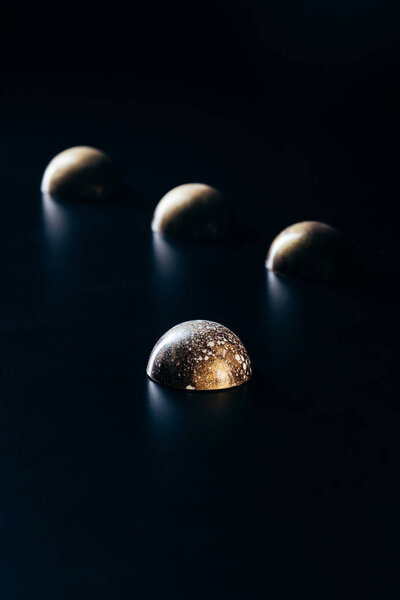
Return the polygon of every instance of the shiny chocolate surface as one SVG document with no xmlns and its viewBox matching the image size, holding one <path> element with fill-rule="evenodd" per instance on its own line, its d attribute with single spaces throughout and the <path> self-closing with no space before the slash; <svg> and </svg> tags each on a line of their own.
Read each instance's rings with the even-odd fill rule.
<svg viewBox="0 0 400 600">
<path fill-rule="evenodd" d="M 219 191 L 212 187 L 201 183 L 192 183 L 181 185 L 172 189 L 160 200 L 153 215 L 152 226 L 152 231 L 177 239 L 209 240 L 220 239 L 230 235 L 234 227 L 235 221 L 235 214 L 232 206 L 222 195 Z"/>
<path fill-rule="evenodd" d="M 111 199 L 117 196 L 121 190 L 121 181 L 118 173 L 111 159 L 100 150 L 85 146 L 77 146 L 65 150 L 54 157 L 45 170 L 41 185 L 41 192 L 59 200 L 76 201 L 83 201 L 87 200 L 102 201 Z"/>
<path fill-rule="evenodd" d="M 349 273 L 352 263 L 352 259 L 349 248 L 341 233 L 333 227 L 317 221 L 304 221 L 293 225 L 286 228 L 275 238 L 270 247 L 266 261 L 266 266 L 271 271 L 292 278 L 319 281 L 326 281 L 345 278 Z"/>
<path fill-rule="evenodd" d="M 251 378 L 251 364 L 246 350 L 237 336 L 227 328 L 217 323 L 204 320 L 195 320 L 182 323 L 172 328 L 163 335 L 153 348 L 147 367 L 147 375 L 155 381 L 172 387 L 189 390 L 214 390 L 231 388 L 242 384 Z"/>
</svg>

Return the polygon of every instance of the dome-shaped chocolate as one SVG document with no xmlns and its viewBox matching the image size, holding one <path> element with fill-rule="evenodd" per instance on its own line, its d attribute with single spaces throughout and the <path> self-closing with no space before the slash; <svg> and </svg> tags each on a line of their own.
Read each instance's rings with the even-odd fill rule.
<svg viewBox="0 0 400 600">
<path fill-rule="evenodd" d="M 178 186 L 167 193 L 159 202 L 154 213 L 152 223 L 152 230 L 157 233 L 179 239 L 206 240 L 214 240 L 227 237 L 233 230 L 235 222 L 235 215 L 232 205 L 214 188 L 204 184 L 193 183 Z"/>
<path fill-rule="evenodd" d="M 189 390 L 214 390 L 230 388 L 240 385 L 249 380 L 251 376 L 251 366 L 247 351 L 237 336 L 227 328 L 215 322 L 203 320 L 195 320 L 182 323 L 172 328 L 161 337 L 152 350 L 147 367 L 147 375 L 156 382 L 172 387 Z"/>
<path fill-rule="evenodd" d="M 348 275 L 351 261 L 350 248 L 340 232 L 334 228 L 321 222 L 311 221 L 305 221 L 293 225 L 285 229 L 275 238 L 270 247 L 265 264 L 269 270 L 288 277 L 316 281 L 326 281 L 343 278 Z"/>
<path fill-rule="evenodd" d="M 87 200 L 102 201 L 116 197 L 121 192 L 121 182 L 119 174 L 114 164 L 106 154 L 94 148 L 83 146 L 79 146 L 65 150 L 54 157 L 45 170 L 41 185 L 41 191 L 59 200 L 76 201 L 83 201 Z"/>
</svg>

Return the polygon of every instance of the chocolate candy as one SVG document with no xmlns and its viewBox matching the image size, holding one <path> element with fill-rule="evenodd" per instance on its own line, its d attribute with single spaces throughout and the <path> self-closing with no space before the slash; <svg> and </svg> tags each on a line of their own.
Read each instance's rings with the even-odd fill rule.
<svg viewBox="0 0 400 600">
<path fill-rule="evenodd" d="M 249 357 L 245 348 L 237 336 L 227 328 L 215 322 L 203 320 L 195 320 L 181 323 L 172 328 L 161 337 L 152 350 L 147 367 L 147 375 L 156 382 L 172 387 L 188 390 L 213 390 L 224 389 L 239 386 L 250 379 L 252 371 Z"/>
<path fill-rule="evenodd" d="M 235 224 L 235 215 L 232 205 L 214 188 L 204 184 L 194 183 L 179 186 L 171 190 L 160 200 L 153 215 L 152 226 L 153 231 L 176 239 L 197 240 L 213 240 L 225 238 L 231 234 Z"/>
<path fill-rule="evenodd" d="M 305 221 L 293 225 L 285 229 L 275 238 L 270 247 L 265 264 L 269 270 L 288 277 L 316 281 L 326 281 L 344 278 L 349 274 L 350 266 L 352 262 L 350 248 L 339 231 L 332 227 L 323 223 L 315 221 Z"/>
<path fill-rule="evenodd" d="M 78 146 L 66 150 L 55 156 L 46 168 L 41 185 L 41 192 L 59 200 L 76 201 L 105 201 L 116 197 L 121 191 L 121 181 L 117 170 L 110 158 L 102 152 L 94 148 L 83 146 Z"/>
</svg>

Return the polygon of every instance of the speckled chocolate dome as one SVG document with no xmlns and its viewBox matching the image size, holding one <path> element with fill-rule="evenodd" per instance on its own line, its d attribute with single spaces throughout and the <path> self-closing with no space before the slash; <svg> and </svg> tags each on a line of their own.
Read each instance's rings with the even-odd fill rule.
<svg viewBox="0 0 400 600">
<path fill-rule="evenodd" d="M 215 322 L 203 320 L 194 320 L 181 323 L 172 328 L 161 337 L 152 350 L 147 367 L 147 375 L 156 382 L 176 388 L 191 390 L 213 390 L 224 389 L 238 386 L 249 380 L 251 376 L 251 366 L 247 351 L 237 336 L 227 328 Z"/>
<path fill-rule="evenodd" d="M 227 237 L 232 231 L 235 225 L 235 213 L 231 204 L 214 188 L 204 184 L 194 183 L 181 185 L 171 190 L 160 200 L 153 215 L 152 226 L 153 231 L 176 239 L 199 240 L 213 240 Z"/>
<path fill-rule="evenodd" d="M 349 274 L 351 259 L 350 248 L 339 231 L 332 227 L 323 223 L 314 221 L 305 221 L 293 225 L 285 229 L 275 238 L 270 247 L 265 264 L 269 270 L 288 277 L 316 281 L 326 281 L 344 278 Z"/>
<path fill-rule="evenodd" d="M 79 146 L 65 150 L 54 157 L 46 168 L 41 185 L 41 192 L 57 199 L 69 201 L 84 201 L 88 200 L 101 201 L 112 199 L 121 192 L 121 180 L 116 168 L 110 158 L 102 152 L 94 148 L 83 146 Z"/>
</svg>

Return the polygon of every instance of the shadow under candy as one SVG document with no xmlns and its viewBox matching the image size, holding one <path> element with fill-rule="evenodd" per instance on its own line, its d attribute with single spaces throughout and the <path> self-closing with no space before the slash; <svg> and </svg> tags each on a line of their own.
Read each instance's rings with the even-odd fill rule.
<svg viewBox="0 0 400 600">
<path fill-rule="evenodd" d="M 210 416 L 218 417 L 226 414 L 232 411 L 237 407 L 248 400 L 249 389 L 247 384 L 228 389 L 190 392 L 183 390 L 174 389 L 155 382 L 148 378 L 147 383 L 147 398 L 150 417 L 159 422 L 161 426 L 171 424 L 176 421 L 188 410 L 193 411 L 198 415 L 203 415 L 206 419 Z"/>
</svg>

